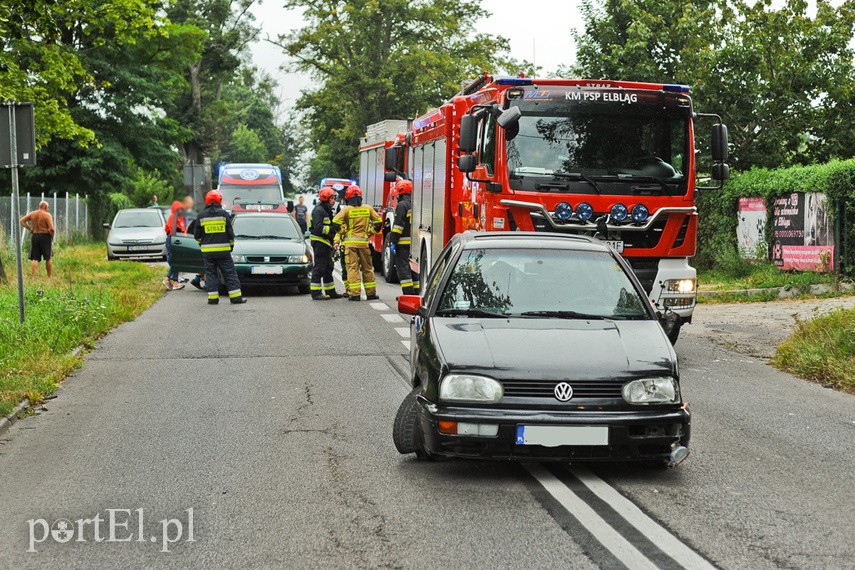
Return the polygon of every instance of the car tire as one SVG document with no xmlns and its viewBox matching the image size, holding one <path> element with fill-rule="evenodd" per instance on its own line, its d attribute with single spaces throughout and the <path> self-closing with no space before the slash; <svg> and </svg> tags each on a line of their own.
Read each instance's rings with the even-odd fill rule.
<svg viewBox="0 0 855 570">
<path fill-rule="evenodd" d="M 384 239 L 382 258 L 382 272 L 387 283 L 394 284 L 399 283 L 396 266 L 390 249 L 391 243 L 390 234 L 387 234 Z"/>
<path fill-rule="evenodd" d="M 424 454 L 423 447 L 423 441 L 418 419 L 418 407 L 417 396 L 420 391 L 420 387 L 416 387 L 405 397 L 399 408 L 395 417 L 393 428 L 393 439 L 395 446 L 399 453 L 404 454 L 416 453 L 421 459 L 421 454 Z"/>
<path fill-rule="evenodd" d="M 107 256 L 107 260 L 110 261 L 116 261 L 117 259 L 117 257 L 109 254 L 108 252 Z"/>
<path fill-rule="evenodd" d="M 374 250 L 374 248 L 370 246 L 373 268 L 376 273 L 383 273 L 383 256 L 382 252 L 378 252 Z M 385 237 L 384 239 L 384 245 L 385 243 Z"/>
<path fill-rule="evenodd" d="M 309 294 L 311 291 L 310 283 L 308 282 L 302 282 L 298 284 L 298 292 L 301 294 Z"/>
</svg>

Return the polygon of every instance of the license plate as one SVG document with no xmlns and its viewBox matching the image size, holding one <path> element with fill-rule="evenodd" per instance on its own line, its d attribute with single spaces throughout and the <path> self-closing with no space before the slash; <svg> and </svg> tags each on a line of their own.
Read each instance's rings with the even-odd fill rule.
<svg viewBox="0 0 855 570">
<path fill-rule="evenodd" d="M 251 266 L 251 273 L 261 275 L 269 275 L 282 274 L 284 269 L 280 266 Z"/>
<path fill-rule="evenodd" d="M 538 445 L 548 447 L 555 447 L 564 445 L 583 446 L 603 446 L 608 445 L 608 426 L 529 426 L 522 425 L 517 426 L 516 445 Z"/>
<path fill-rule="evenodd" d="M 128 250 L 131 251 L 141 251 L 151 249 L 151 246 L 145 245 L 138 245 L 134 246 L 128 246 Z"/>
<path fill-rule="evenodd" d="M 612 247 L 617 253 L 622 254 L 624 251 L 624 242 L 621 240 L 601 240 L 605 243 Z"/>
</svg>

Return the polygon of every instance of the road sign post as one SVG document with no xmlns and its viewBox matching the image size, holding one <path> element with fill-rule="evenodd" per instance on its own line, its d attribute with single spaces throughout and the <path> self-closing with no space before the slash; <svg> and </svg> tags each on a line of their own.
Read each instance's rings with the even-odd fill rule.
<svg viewBox="0 0 855 570">
<path fill-rule="evenodd" d="M 35 165 L 35 139 L 33 103 L 6 103 L 4 112 L 0 112 L 0 166 L 12 169 L 12 203 L 11 214 L 16 257 L 19 313 L 19 320 L 22 324 L 25 319 L 23 276 L 22 241 L 21 226 L 18 222 L 20 214 L 18 166 Z"/>
</svg>

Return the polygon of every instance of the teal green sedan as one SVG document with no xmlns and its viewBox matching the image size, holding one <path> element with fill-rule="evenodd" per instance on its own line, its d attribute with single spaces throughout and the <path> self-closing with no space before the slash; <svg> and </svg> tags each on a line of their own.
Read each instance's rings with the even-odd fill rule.
<svg viewBox="0 0 855 570">
<path fill-rule="evenodd" d="M 242 287 L 256 285 L 260 286 L 295 287 L 303 294 L 309 294 L 312 265 L 312 253 L 299 227 L 290 215 L 278 213 L 245 213 L 234 216 L 235 245 L 232 255 Z M 178 232 L 176 227 L 171 241 L 172 249 L 172 264 L 179 272 L 204 273 L 201 251 L 192 234 Z"/>
</svg>

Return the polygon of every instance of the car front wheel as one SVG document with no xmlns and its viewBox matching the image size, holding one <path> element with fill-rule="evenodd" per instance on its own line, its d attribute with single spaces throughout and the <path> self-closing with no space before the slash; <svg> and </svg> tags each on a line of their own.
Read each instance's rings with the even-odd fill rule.
<svg viewBox="0 0 855 570">
<path fill-rule="evenodd" d="M 423 452 L 422 435 L 418 420 L 418 407 L 417 398 L 420 388 L 416 387 L 405 397 L 398 410 L 394 421 L 393 432 L 393 439 L 395 446 L 399 453 L 406 454 Z"/>
</svg>

